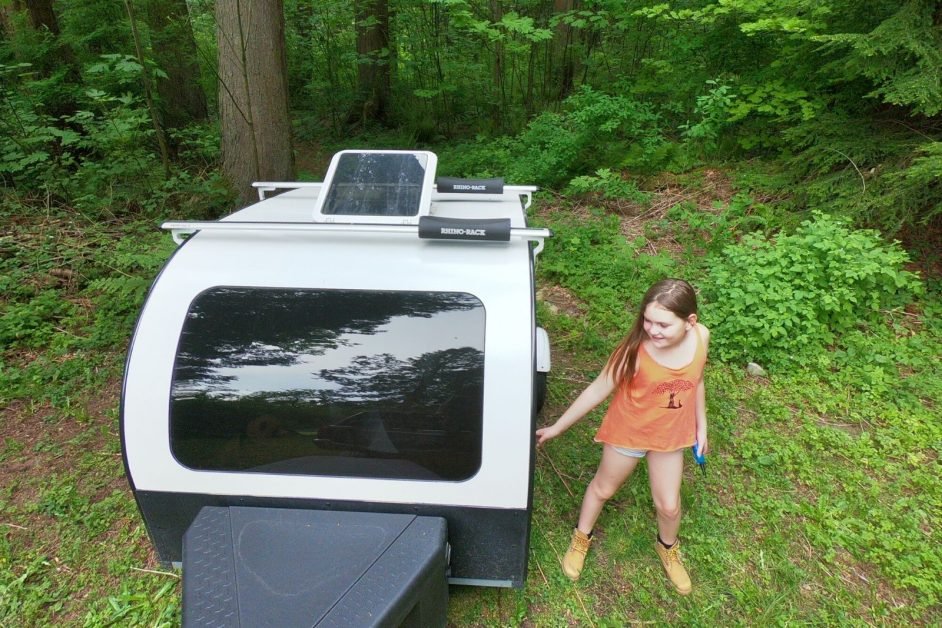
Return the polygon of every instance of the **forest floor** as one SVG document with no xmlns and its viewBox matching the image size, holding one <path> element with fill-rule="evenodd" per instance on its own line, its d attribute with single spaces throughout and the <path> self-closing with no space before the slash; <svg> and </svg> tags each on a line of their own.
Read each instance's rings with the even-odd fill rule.
<svg viewBox="0 0 942 628">
<path fill-rule="evenodd" d="M 831 429 L 857 437 L 864 430 L 880 435 L 880 428 L 810 411 L 822 390 L 807 390 L 805 399 L 788 392 L 794 384 L 744 376 L 741 365 L 716 366 L 709 379 L 717 428 L 706 479 L 687 469 L 683 496 L 687 511 L 683 535 L 695 591 L 688 599 L 670 593 L 653 551 L 653 516 L 643 468 L 606 507 L 585 575 L 579 583 L 569 583 L 559 569 L 583 491 L 599 461 L 592 437 L 595 415 L 537 453 L 529 582 L 521 591 L 451 587 L 450 626 L 614 626 L 632 623 L 743 624 L 832 623 L 885 624 L 942 622 L 942 609 L 903 582 L 896 565 L 839 543 L 829 547 L 826 534 L 839 530 L 844 507 L 849 514 L 857 505 L 841 501 L 841 490 L 853 491 L 845 462 L 822 456 L 813 474 L 838 478 L 834 493 L 791 465 L 783 452 L 780 473 L 755 453 L 768 434 L 812 448 L 822 438 L 841 440 Z M 124 474 L 117 423 L 124 352 L 115 350 L 91 357 L 68 394 L 13 398 L 4 405 L 0 422 L 0 626 L 41 625 L 176 625 L 180 617 L 180 575 L 157 562 Z M 548 423 L 559 415 L 599 370 L 598 355 L 582 350 L 585 316 L 592 306 L 569 289 L 541 276 L 537 293 L 553 343 L 553 367 L 547 404 L 537 422 Z M 722 170 L 704 169 L 693 186 L 669 176 L 649 179 L 643 186 L 653 194 L 650 204 L 595 200 L 590 206 L 618 216 L 621 233 L 628 239 L 645 238 L 647 252 L 680 255 L 683 247 L 669 231 L 648 228 L 679 203 L 692 203 L 702 212 L 719 212 L 735 194 L 735 185 Z M 545 197 L 537 218 L 549 220 L 556 210 L 589 216 L 590 204 L 562 204 Z M 42 356 L 22 352 L 4 355 L 4 369 L 23 369 Z M 323 156 L 313 150 L 298 167 L 321 173 Z M 875 510 L 888 498 L 874 492 L 868 499 Z M 83 356 L 70 355 L 49 360 L 70 364 Z M 781 477 L 765 479 L 757 470 Z M 804 429 L 813 440 L 800 441 Z"/>
</svg>

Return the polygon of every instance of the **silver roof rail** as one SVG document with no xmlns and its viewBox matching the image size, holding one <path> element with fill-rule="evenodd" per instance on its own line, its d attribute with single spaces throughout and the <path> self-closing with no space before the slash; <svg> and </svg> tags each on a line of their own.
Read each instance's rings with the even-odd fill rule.
<svg viewBox="0 0 942 628">
<path fill-rule="evenodd" d="M 253 182 L 252 187 L 258 190 L 259 201 L 266 200 L 266 194 L 279 189 L 289 190 L 287 189 L 296 189 L 307 188 L 318 189 L 323 186 L 323 182 Z"/>
<path fill-rule="evenodd" d="M 380 233 L 418 236 L 419 229 L 417 225 L 355 224 L 339 223 L 260 222 L 234 221 L 169 221 L 162 224 L 160 228 L 171 231 L 175 243 L 180 244 L 185 241 L 186 237 L 198 231 L 282 231 L 305 232 L 351 233 Z M 552 230 L 544 228 L 509 228 L 510 238 L 532 241 L 538 244 L 533 251 L 535 257 L 542 251 L 545 238 L 552 237 Z"/>
<path fill-rule="evenodd" d="M 433 189 L 432 201 L 467 200 L 473 198 L 483 201 L 494 200 L 505 200 L 516 198 L 525 197 L 522 209 L 527 210 L 532 204 L 532 194 L 538 190 L 538 186 L 504 186 L 502 194 L 469 194 L 458 192 L 441 193 L 437 192 L 437 188 Z M 253 182 L 252 187 L 258 190 L 259 200 L 266 200 L 268 194 L 277 190 L 310 189 L 318 190 L 323 186 L 323 182 Z"/>
</svg>

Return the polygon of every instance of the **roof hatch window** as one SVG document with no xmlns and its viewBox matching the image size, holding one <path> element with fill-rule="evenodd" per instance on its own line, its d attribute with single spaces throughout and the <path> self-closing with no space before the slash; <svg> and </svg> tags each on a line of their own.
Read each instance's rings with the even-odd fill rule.
<svg viewBox="0 0 942 628">
<path fill-rule="evenodd" d="M 171 450 L 181 463 L 193 469 L 294 474 L 461 481 L 472 476 L 480 467 L 481 455 L 485 310 L 478 298 L 464 293 L 321 290 L 221 287 L 202 292 L 191 304 L 184 323 L 174 365 L 170 405 Z"/>
<path fill-rule="evenodd" d="M 428 195 L 434 171 L 429 152 L 411 152 L 343 151 L 334 157 L 325 182 L 326 193 L 319 213 L 324 216 L 372 217 L 417 217 L 428 200 L 423 198 L 423 193 Z"/>
</svg>

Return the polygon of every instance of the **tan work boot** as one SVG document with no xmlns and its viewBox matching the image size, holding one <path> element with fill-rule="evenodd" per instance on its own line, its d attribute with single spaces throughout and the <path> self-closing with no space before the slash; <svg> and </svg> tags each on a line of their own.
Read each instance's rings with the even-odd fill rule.
<svg viewBox="0 0 942 628">
<path fill-rule="evenodd" d="M 680 545 L 678 540 L 670 549 L 665 548 L 659 541 L 655 541 L 655 547 L 656 551 L 661 561 L 665 571 L 672 584 L 679 594 L 686 595 L 692 591 L 692 585 L 688 574 L 682 563 L 680 551 Z"/>
<path fill-rule="evenodd" d="M 585 558 L 591 543 L 591 538 L 577 529 L 574 529 L 571 539 L 570 545 L 562 561 L 562 567 L 565 575 L 573 581 L 578 580 L 583 569 Z"/>
</svg>

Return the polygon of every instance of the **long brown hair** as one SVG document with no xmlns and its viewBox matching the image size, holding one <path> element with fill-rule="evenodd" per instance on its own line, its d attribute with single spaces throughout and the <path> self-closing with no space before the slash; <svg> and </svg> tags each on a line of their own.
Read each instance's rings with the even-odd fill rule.
<svg viewBox="0 0 942 628">
<path fill-rule="evenodd" d="M 687 282 L 679 279 L 664 279 L 651 286 L 645 294 L 639 306 L 637 317 L 630 331 L 614 350 L 603 371 L 611 374 L 616 386 L 624 382 L 629 384 L 635 373 L 639 347 L 647 335 L 644 329 L 644 313 L 649 304 L 653 302 L 666 309 L 683 319 L 697 313 L 697 301 L 695 289 Z"/>
</svg>

